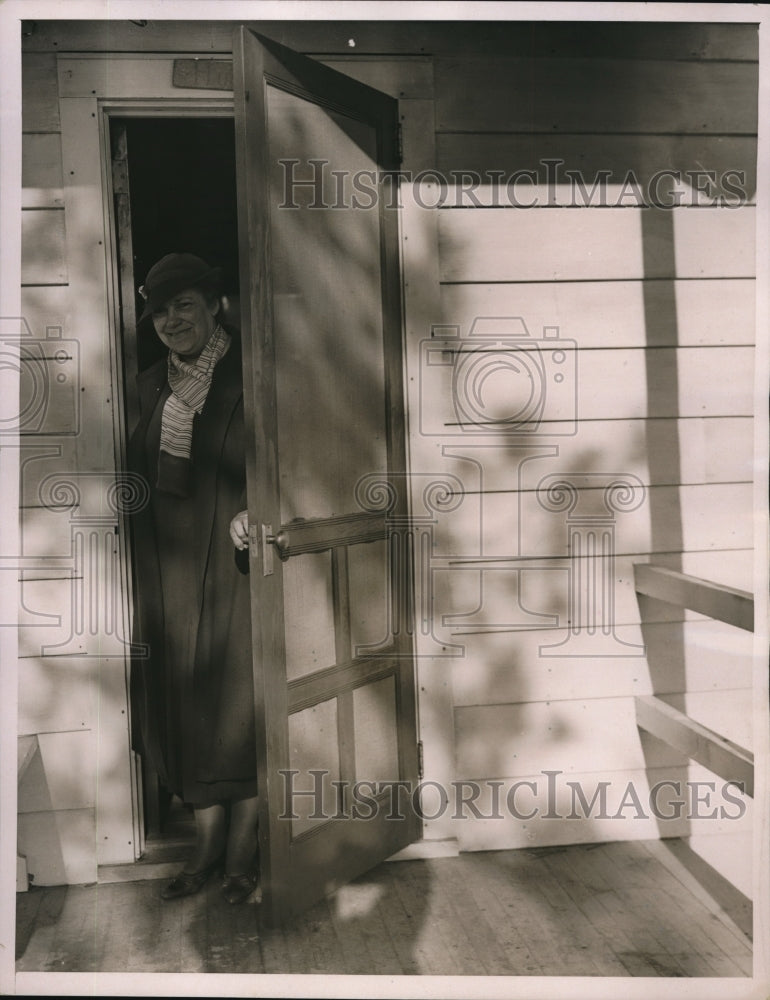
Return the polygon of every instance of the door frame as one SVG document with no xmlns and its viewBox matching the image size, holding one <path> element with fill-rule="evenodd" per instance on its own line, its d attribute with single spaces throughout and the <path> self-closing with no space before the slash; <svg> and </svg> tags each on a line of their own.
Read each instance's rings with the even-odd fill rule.
<svg viewBox="0 0 770 1000">
<path fill-rule="evenodd" d="M 234 113 L 232 92 L 177 89 L 170 84 L 174 59 L 197 56 L 180 51 L 168 54 L 119 53 L 57 54 L 61 106 L 78 104 L 77 134 L 62 120 L 62 144 L 65 160 L 86 162 L 96 147 L 100 155 L 100 183 L 89 193 L 89 209 L 83 218 L 103 219 L 103 244 L 91 250 L 91 274 L 103 271 L 106 293 L 102 307 L 109 330 L 109 359 L 115 404 L 113 424 L 115 460 L 123 460 L 125 445 L 125 402 L 122 384 L 122 350 L 118 309 L 119 271 L 113 219 L 109 117 L 231 117 Z M 407 466 L 410 470 L 419 421 L 408 417 L 419 412 L 419 341 L 430 334 L 430 324 L 440 321 L 437 214 L 416 209 L 413 200 L 406 199 L 400 217 L 401 278 L 403 301 L 403 357 L 407 435 L 406 446 Z M 382 86 L 383 63 L 389 68 L 386 91 L 398 96 L 404 141 L 403 169 L 414 173 L 435 166 L 432 80 L 421 72 L 419 91 L 408 80 L 414 64 L 428 62 L 424 57 L 376 58 L 347 56 L 326 59 L 356 78 Z M 453 779 L 454 718 L 448 662 L 426 654 L 419 631 L 415 636 L 416 689 L 418 738 L 424 746 L 424 779 L 447 783 Z M 108 825 L 125 847 L 120 856 L 105 858 L 102 864 L 134 862 L 142 853 L 141 786 L 128 741 L 128 663 L 116 691 L 113 677 L 109 695 L 122 701 L 114 719 L 118 730 L 102 725 L 98 736 L 112 742 L 122 726 L 128 760 L 125 796 L 131 803 L 131 816 L 114 819 L 114 805 L 97 810 L 97 829 Z M 420 857 L 457 853 L 451 815 L 423 822 L 423 839 L 401 853 L 405 857 Z M 130 622 L 130 564 L 124 531 L 120 534 L 120 559 L 124 623 Z M 93 242 L 93 231 L 82 232 L 68 220 L 68 244 Z M 77 297 L 77 271 L 72 267 L 70 296 Z M 97 684 L 105 685 L 107 672 L 102 670 Z M 136 72 L 136 62 L 151 72 Z M 416 582 L 415 601 L 419 600 L 419 578 Z M 225 58 L 225 53 L 214 53 L 211 58 Z"/>
<path fill-rule="evenodd" d="M 113 99 L 100 102 L 99 124 L 104 168 L 103 200 L 105 217 L 108 221 L 111 273 L 107 285 L 110 295 L 112 370 L 112 391 L 115 402 L 114 425 L 116 449 L 116 468 L 126 470 L 126 452 L 129 421 L 138 419 L 138 398 L 135 385 L 137 351 L 136 346 L 137 331 L 134 298 L 129 299 L 130 307 L 126 316 L 126 296 L 121 294 L 120 235 L 116 215 L 111 133 L 112 119 L 157 119 L 166 117 L 194 119 L 233 119 L 232 107 L 222 102 L 215 102 L 215 107 L 194 105 L 174 99 L 137 104 L 130 100 Z M 130 756 L 135 854 L 138 859 L 145 851 L 147 819 L 144 806 L 145 798 L 156 793 L 158 788 L 157 777 L 144 789 L 146 775 L 136 754 L 130 749 Z M 133 572 L 128 519 L 122 511 L 119 516 L 119 543 L 125 629 L 124 634 L 128 635 L 133 617 Z M 128 341 L 124 334 L 126 321 L 134 326 L 133 342 Z M 127 699 L 126 711 L 130 735 L 130 695 Z M 129 691 L 129 664 L 126 663 L 126 690 Z M 121 322 L 121 301 L 124 315 Z M 139 283 L 135 274 L 134 286 Z M 152 823 L 152 809 L 148 811 Z"/>
<path fill-rule="evenodd" d="M 57 55 L 62 146 L 67 258 L 70 266 L 66 306 L 73 333 L 92 340 L 91 362 L 105 372 L 104 381 L 110 388 L 112 431 L 111 462 L 104 456 L 100 471 L 112 475 L 125 468 L 127 408 L 123 383 L 123 343 L 119 311 L 119 267 L 114 216 L 109 117 L 233 117 L 232 98 L 205 91 L 181 92 L 170 85 L 174 56 L 113 53 L 90 55 Z M 129 655 L 127 649 L 121 665 L 113 655 L 108 661 L 97 660 L 91 677 L 99 707 L 98 726 L 94 717 L 97 762 L 111 761 L 109 789 L 97 771 L 95 802 L 97 876 L 101 882 L 117 878 L 111 866 L 129 864 L 139 859 L 144 851 L 144 824 L 140 767 L 130 745 Z M 129 636 L 132 613 L 130 548 L 124 514 L 118 515 L 118 578 L 115 582 L 117 610 L 122 623 L 122 636 Z M 93 281 L 93 275 L 102 273 L 103 283 Z M 161 865 L 156 874 L 164 878 L 167 872 Z M 137 72 L 137 62 L 148 72 Z"/>
</svg>

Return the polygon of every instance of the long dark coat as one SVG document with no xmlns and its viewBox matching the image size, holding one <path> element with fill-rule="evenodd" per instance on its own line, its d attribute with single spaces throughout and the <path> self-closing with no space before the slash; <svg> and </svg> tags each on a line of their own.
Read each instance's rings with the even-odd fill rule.
<svg viewBox="0 0 770 1000">
<path fill-rule="evenodd" d="M 168 788 L 182 796 L 182 770 L 201 782 L 254 779 L 256 769 L 248 565 L 247 552 L 236 550 L 229 536 L 230 519 L 246 506 L 241 359 L 239 339 L 233 335 L 231 347 L 216 367 L 202 414 L 195 415 L 191 456 L 202 536 L 191 540 L 197 556 L 188 556 L 192 576 L 188 594 L 180 594 L 171 610 L 164 606 L 156 522 L 151 503 L 132 518 L 135 595 L 133 642 L 146 644 L 150 653 L 132 660 L 131 689 L 133 744 Z M 166 358 L 139 374 L 140 419 L 129 444 L 128 455 L 132 470 L 145 476 L 154 497 L 156 472 L 148 455 L 148 429 L 158 407 L 170 396 Z M 187 616 L 195 638 L 191 685 L 186 682 L 184 704 L 180 704 L 180 690 L 166 661 L 165 636 L 169 614 Z M 182 747 L 193 748 L 194 761 L 181 759 Z"/>
</svg>

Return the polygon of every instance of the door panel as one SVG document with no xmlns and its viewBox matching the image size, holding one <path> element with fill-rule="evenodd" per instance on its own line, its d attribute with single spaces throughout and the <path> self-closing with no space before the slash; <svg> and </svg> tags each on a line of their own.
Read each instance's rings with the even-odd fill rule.
<svg viewBox="0 0 770 1000">
<path fill-rule="evenodd" d="M 350 613 L 351 643 L 349 657 L 357 656 L 363 647 L 380 647 L 387 644 L 389 621 L 387 541 L 381 540 L 362 545 L 352 545 L 347 549 L 350 595 Z"/>
<path fill-rule="evenodd" d="M 411 842 L 420 831 L 413 809 L 392 809 L 392 791 L 381 782 L 417 782 L 416 729 L 408 559 L 392 560 L 407 524 L 397 212 L 385 207 L 391 195 L 386 171 L 393 169 L 398 106 L 392 99 L 241 28 L 236 35 L 235 81 L 244 345 L 244 383 L 248 430 L 249 518 L 257 722 L 260 799 L 260 840 L 264 905 L 271 919 L 282 920 Z M 357 801 L 354 782 L 366 782 L 367 803 Z"/>
<path fill-rule="evenodd" d="M 397 751 L 397 715 L 396 688 L 392 674 L 377 681 L 353 690 L 353 703 L 356 780 L 384 782 L 397 780 L 399 776 L 399 765 Z"/>
<path fill-rule="evenodd" d="M 287 680 L 336 664 L 336 653 L 333 585 L 331 552 L 325 551 L 293 556 L 282 565 Z"/>
<path fill-rule="evenodd" d="M 333 517 L 351 511 L 356 482 L 370 471 L 387 468 L 384 390 L 384 353 L 381 306 L 379 217 L 377 211 L 334 208 L 339 202 L 333 170 L 343 170 L 351 177 L 377 170 L 375 129 L 268 84 L 265 89 L 270 173 L 270 233 L 274 280 L 273 290 L 281 509 L 281 520 Z M 289 185 L 288 180 L 319 181 L 308 186 Z"/>
<path fill-rule="evenodd" d="M 287 777 L 291 782 L 292 794 L 291 805 L 285 812 L 291 817 L 291 834 L 294 838 L 325 821 L 325 814 L 336 812 L 335 790 L 331 783 L 340 779 L 340 755 L 338 741 L 338 699 L 332 698 L 289 715 L 289 739 L 291 768 L 298 773 Z"/>
</svg>

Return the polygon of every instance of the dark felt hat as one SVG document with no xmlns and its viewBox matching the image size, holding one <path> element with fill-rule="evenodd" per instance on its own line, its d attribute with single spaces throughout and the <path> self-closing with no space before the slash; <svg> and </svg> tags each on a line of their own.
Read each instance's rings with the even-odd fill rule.
<svg viewBox="0 0 770 1000">
<path fill-rule="evenodd" d="M 153 265 L 148 272 L 144 285 L 139 290 L 145 301 L 145 306 L 140 319 L 144 319 L 175 295 L 188 288 L 192 288 L 205 281 L 217 283 L 221 280 L 221 268 L 212 268 L 198 256 L 188 253 L 170 253 Z"/>
</svg>

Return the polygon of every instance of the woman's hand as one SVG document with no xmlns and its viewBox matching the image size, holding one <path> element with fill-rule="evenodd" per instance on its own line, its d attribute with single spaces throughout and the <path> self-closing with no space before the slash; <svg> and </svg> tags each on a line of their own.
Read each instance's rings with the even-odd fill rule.
<svg viewBox="0 0 770 1000">
<path fill-rule="evenodd" d="M 240 550 L 246 549 L 249 543 L 248 532 L 248 511 L 244 510 L 235 515 L 230 524 L 229 530 L 232 541 L 236 548 Z"/>
</svg>

